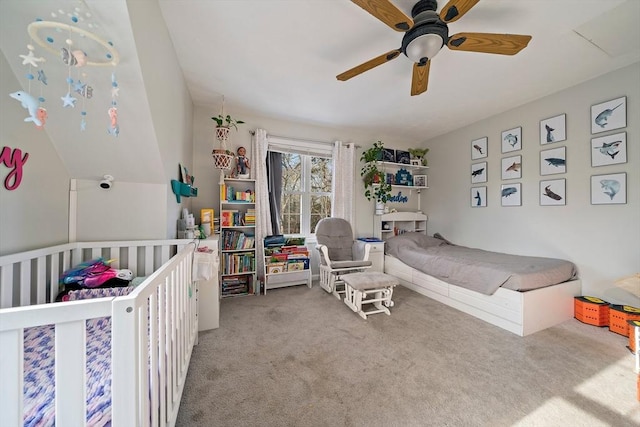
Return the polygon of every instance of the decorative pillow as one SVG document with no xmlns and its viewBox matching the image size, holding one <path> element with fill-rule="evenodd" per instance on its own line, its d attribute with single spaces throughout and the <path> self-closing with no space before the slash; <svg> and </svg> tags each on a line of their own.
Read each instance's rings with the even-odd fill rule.
<svg viewBox="0 0 640 427">
<path fill-rule="evenodd" d="M 127 295 L 135 289 L 132 287 L 117 287 L 115 288 L 97 288 L 87 289 L 73 290 L 68 292 L 68 299 L 65 299 L 65 301 L 81 300 L 98 298 L 113 297 L 123 296 Z"/>
</svg>

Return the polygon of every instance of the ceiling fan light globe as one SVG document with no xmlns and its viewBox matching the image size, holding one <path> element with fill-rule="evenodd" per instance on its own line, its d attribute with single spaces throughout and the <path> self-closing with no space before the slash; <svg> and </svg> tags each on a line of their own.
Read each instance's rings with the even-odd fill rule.
<svg viewBox="0 0 640 427">
<path fill-rule="evenodd" d="M 417 63 L 423 62 L 431 59 L 440 51 L 444 44 L 443 38 L 437 34 L 426 34 L 417 37 L 410 42 L 406 47 L 405 51 L 405 55 L 414 62 Z"/>
</svg>

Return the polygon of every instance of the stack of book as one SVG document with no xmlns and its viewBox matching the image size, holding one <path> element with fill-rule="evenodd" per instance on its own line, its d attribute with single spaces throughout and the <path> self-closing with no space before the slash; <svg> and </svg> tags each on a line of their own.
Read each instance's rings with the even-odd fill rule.
<svg viewBox="0 0 640 427">
<path fill-rule="evenodd" d="M 251 276 L 228 276 L 222 278 L 222 295 L 224 296 L 246 294 L 251 291 Z"/>
<path fill-rule="evenodd" d="M 247 211 L 244 216 L 244 219 L 245 225 L 255 225 L 255 209 L 253 208 L 249 208 L 251 209 L 247 209 Z"/>
</svg>

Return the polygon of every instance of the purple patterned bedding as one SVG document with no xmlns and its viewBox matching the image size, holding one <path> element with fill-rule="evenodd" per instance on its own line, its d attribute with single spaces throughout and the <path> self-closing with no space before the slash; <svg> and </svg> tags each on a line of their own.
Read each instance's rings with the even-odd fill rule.
<svg viewBox="0 0 640 427">
<path fill-rule="evenodd" d="M 52 325 L 24 329 L 24 409 L 25 413 L 24 426 L 55 426 L 54 352 L 55 347 L 54 329 Z M 111 320 L 109 316 L 95 319 L 87 320 L 86 332 L 87 339 L 87 418 L 89 426 L 102 427 L 111 421 Z"/>
<path fill-rule="evenodd" d="M 55 426 L 55 366 L 54 362 L 55 348 L 55 329 L 53 324 L 38 327 L 26 328 L 24 334 L 24 426 L 32 427 Z M 111 317 L 102 317 L 86 321 L 86 337 L 87 425 L 94 427 L 102 427 L 110 424 L 111 416 Z M 87 289 L 69 292 L 69 300 L 76 300 L 127 295 L 134 288 L 121 288 Z"/>
</svg>

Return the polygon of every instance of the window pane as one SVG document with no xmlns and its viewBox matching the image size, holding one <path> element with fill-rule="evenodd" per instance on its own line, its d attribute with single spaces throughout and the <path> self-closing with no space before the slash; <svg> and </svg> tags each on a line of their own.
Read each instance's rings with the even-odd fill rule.
<svg viewBox="0 0 640 427">
<path fill-rule="evenodd" d="M 322 196 L 311 196 L 311 208 L 310 210 L 311 214 L 310 231 L 311 233 L 315 232 L 315 228 L 318 222 L 322 219 L 330 216 L 331 212 L 331 197 L 326 195 Z"/>
<path fill-rule="evenodd" d="M 302 191 L 302 155 L 286 153 L 282 155 L 282 164 L 283 168 L 282 173 L 282 186 L 283 192 L 290 191 Z"/>
<path fill-rule="evenodd" d="M 282 211 L 281 213 L 282 233 L 289 234 L 296 234 L 301 232 L 300 228 L 301 220 L 301 196 L 294 194 L 282 194 Z"/>
<path fill-rule="evenodd" d="M 331 192 L 332 180 L 332 159 L 313 157 L 311 159 L 311 172 L 310 181 L 311 183 L 310 192 Z"/>
</svg>

